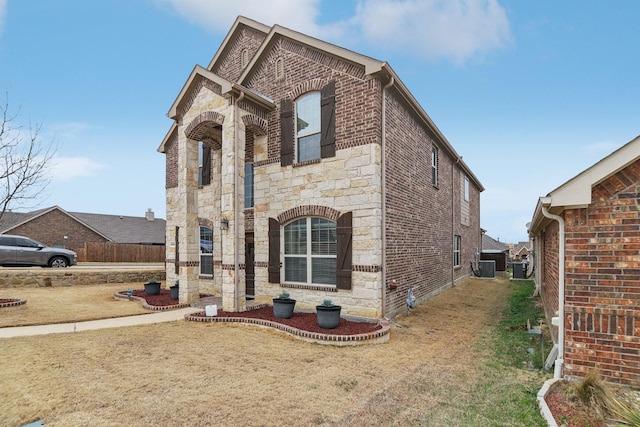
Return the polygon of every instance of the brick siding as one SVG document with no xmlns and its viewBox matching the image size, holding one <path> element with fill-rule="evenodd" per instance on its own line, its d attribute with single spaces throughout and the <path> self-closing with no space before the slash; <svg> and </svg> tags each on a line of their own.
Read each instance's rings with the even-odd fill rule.
<svg viewBox="0 0 640 427">
<path fill-rule="evenodd" d="M 566 332 L 565 375 L 582 377 L 595 367 L 610 382 L 640 386 L 640 255 L 640 160 L 592 188 L 592 204 L 586 208 L 565 211 L 566 239 L 566 281 L 565 312 Z M 557 300 L 557 295 L 549 295 L 548 298 Z M 551 302 L 546 302 L 545 307 L 551 307 Z"/>
</svg>

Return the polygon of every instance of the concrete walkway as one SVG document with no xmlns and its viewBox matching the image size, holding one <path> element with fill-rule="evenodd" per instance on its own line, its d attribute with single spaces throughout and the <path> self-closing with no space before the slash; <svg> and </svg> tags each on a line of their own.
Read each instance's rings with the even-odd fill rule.
<svg viewBox="0 0 640 427">
<path fill-rule="evenodd" d="M 184 320 L 184 316 L 202 310 L 194 307 L 188 307 L 180 309 L 160 311 L 149 314 L 144 314 L 124 317 L 78 322 L 30 326 L 12 327 L 0 328 L 0 338 L 9 338 L 23 336 L 30 336 L 57 333 L 66 333 L 93 330 L 107 328 L 113 328 L 138 325 L 151 324 L 181 320 Z"/>
</svg>

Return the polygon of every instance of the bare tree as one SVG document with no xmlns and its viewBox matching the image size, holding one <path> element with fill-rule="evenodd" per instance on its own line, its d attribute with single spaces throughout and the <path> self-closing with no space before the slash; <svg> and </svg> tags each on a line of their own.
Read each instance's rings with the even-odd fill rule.
<svg viewBox="0 0 640 427">
<path fill-rule="evenodd" d="M 14 207 L 25 207 L 36 201 L 43 194 L 50 182 L 49 168 L 56 151 L 54 141 L 47 143 L 41 142 L 41 134 L 42 126 L 38 124 L 32 127 L 30 120 L 27 130 L 23 125 L 18 124 L 19 110 L 14 114 L 9 112 L 9 99 L 6 92 L 4 105 L 0 107 L 2 115 L 0 123 L 0 220 L 7 209 Z M 24 134 L 28 132 L 28 136 Z"/>
</svg>

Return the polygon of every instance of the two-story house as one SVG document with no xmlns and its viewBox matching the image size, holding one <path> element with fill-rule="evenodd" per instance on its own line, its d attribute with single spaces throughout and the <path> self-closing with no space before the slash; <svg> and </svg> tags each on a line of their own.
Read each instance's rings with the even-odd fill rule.
<svg viewBox="0 0 640 427">
<path fill-rule="evenodd" d="M 270 27 L 239 16 L 207 67 L 195 66 L 167 114 L 174 121 L 158 150 L 166 155 L 167 235 L 167 282 L 180 281 L 180 302 L 197 301 L 199 292 L 208 291 L 222 297 L 222 310 L 245 311 L 247 298 L 268 303 L 284 289 L 298 301 L 296 309 L 311 309 L 327 298 L 342 306 L 344 315 L 387 318 L 404 309 L 407 292 L 412 286 L 418 301 L 427 299 L 470 275 L 469 261 L 481 245 L 479 204 L 482 185 L 392 69 L 383 62 L 277 25 Z"/>
</svg>

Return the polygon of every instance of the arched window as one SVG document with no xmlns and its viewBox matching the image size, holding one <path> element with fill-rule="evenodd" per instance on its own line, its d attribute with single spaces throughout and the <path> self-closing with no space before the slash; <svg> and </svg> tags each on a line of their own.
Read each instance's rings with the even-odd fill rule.
<svg viewBox="0 0 640 427">
<path fill-rule="evenodd" d="M 213 231 L 211 227 L 200 226 L 200 240 L 199 238 L 200 246 L 200 275 L 213 275 Z"/>
<path fill-rule="evenodd" d="M 336 285 L 336 266 L 337 244 L 336 223 L 327 219 L 316 217 L 308 217 L 295 220 L 284 226 L 283 246 L 284 250 L 284 281 L 292 283 Z"/>
</svg>

